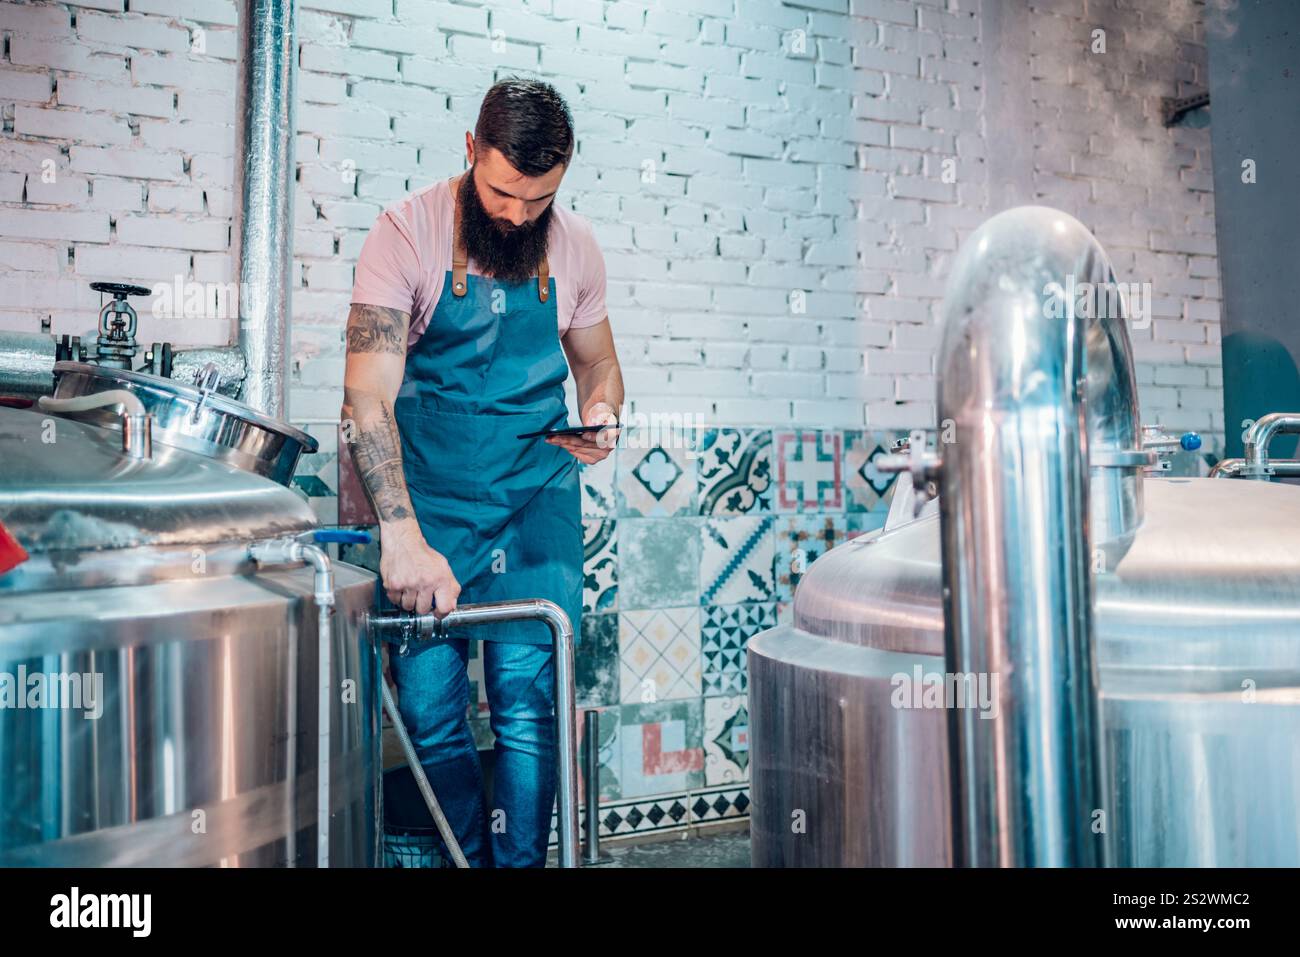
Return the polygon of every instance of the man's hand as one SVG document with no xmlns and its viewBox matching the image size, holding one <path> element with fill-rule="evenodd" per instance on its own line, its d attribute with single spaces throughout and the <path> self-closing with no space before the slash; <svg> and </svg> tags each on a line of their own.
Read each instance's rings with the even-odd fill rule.
<svg viewBox="0 0 1300 957">
<path fill-rule="evenodd" d="M 411 522 L 381 528 L 381 578 L 388 598 L 405 610 L 423 615 L 436 608 L 437 617 L 444 617 L 455 609 L 461 588 L 443 555 L 428 546 L 417 524 Z"/>
<path fill-rule="evenodd" d="M 581 435 L 552 436 L 546 439 L 547 443 L 563 447 L 585 464 L 592 465 L 605 459 L 616 446 L 620 429 L 614 428 L 591 434 Z M 583 425 L 617 424 L 618 420 L 615 411 L 607 402 L 595 402 L 587 409 L 583 417 Z"/>
</svg>

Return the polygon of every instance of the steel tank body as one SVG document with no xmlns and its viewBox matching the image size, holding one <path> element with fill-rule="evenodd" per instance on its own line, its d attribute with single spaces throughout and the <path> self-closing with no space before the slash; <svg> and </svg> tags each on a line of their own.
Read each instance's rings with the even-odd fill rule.
<svg viewBox="0 0 1300 957">
<path fill-rule="evenodd" d="M 1116 564 L 1095 573 L 1096 617 L 1108 803 L 1095 818 L 1106 833 L 1110 863 L 1121 866 L 1300 866 L 1300 556 L 1293 533 L 1300 525 L 1300 486 L 1207 479 L 1147 479 L 1145 520 Z M 907 678 L 945 672 L 938 516 L 848 541 L 812 563 L 795 593 L 793 622 L 759 634 L 748 643 L 753 861 L 756 866 L 945 866 L 952 863 L 947 708 L 927 706 Z"/>
<path fill-rule="evenodd" d="M 0 866 L 234 866 L 313 865 L 317 864 L 318 630 L 312 568 L 300 565 L 256 567 L 247 557 L 250 542 L 311 531 L 317 520 L 300 496 L 268 479 L 182 449 L 155 444 L 151 460 L 125 458 L 120 433 L 32 412 L 0 408 L 0 519 L 32 557 L 0 579 L 0 680 L 22 676 L 53 675 L 63 683 L 59 708 L 46 685 L 45 707 L 18 707 L 11 696 L 0 710 Z M 372 573 L 336 561 L 331 647 L 329 864 L 375 866 L 379 847 L 379 654 L 365 627 L 376 585 Z M 99 680 L 103 688 L 92 703 L 83 693 Z M 85 687 L 77 708 L 73 675 Z"/>
</svg>

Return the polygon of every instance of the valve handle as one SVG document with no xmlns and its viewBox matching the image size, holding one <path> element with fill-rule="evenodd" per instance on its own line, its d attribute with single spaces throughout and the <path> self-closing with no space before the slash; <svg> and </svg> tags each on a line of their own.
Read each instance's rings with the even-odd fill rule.
<svg viewBox="0 0 1300 957">
<path fill-rule="evenodd" d="M 1202 447 L 1202 439 L 1200 435 L 1192 430 L 1183 434 L 1180 438 L 1180 446 L 1187 451 L 1195 451 Z"/>
<path fill-rule="evenodd" d="M 334 529 L 318 529 L 311 533 L 312 540 L 318 544 L 369 544 L 373 540 L 370 533 L 362 530 Z"/>
<path fill-rule="evenodd" d="M 90 284 L 92 290 L 112 295 L 116 299 L 124 299 L 129 296 L 142 296 L 151 295 L 152 289 L 132 284 L 102 281 L 97 281 Z"/>
</svg>

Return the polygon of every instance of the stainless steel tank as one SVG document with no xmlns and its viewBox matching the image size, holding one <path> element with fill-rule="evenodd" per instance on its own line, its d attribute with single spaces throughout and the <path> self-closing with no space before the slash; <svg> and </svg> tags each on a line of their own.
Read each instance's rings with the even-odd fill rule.
<svg viewBox="0 0 1300 957">
<path fill-rule="evenodd" d="M 334 562 L 335 603 L 330 636 L 329 806 L 328 849 L 318 848 L 318 607 L 312 567 L 259 565 L 250 558 L 251 543 L 311 533 L 317 521 L 298 494 L 250 470 L 159 441 L 143 459 L 124 452 L 122 432 L 37 411 L 0 408 L 0 519 L 31 557 L 0 580 L 0 865 L 179 866 L 313 865 L 326 857 L 331 865 L 375 866 L 379 849 L 379 656 L 364 624 L 375 594 L 373 574 Z"/>
<path fill-rule="evenodd" d="M 1300 865 L 1300 553 L 1293 541 L 1300 524 L 1300 487 L 1264 483 L 1142 477 L 1130 361 L 1123 322 L 1091 321 L 1044 331 L 1026 302 L 1062 269 L 1109 275 L 1109 265 L 1082 226 L 1063 214 L 1041 211 L 988 224 L 971 237 L 948 293 L 945 333 L 949 403 L 958 431 L 956 447 L 942 446 L 940 512 L 846 542 L 812 563 L 795 593 L 793 622 L 757 635 L 748 645 L 753 859 L 756 866 L 900 866 L 980 863 L 980 841 L 991 836 L 993 863 L 1006 863 L 1072 846 L 1060 823 L 1096 834 L 1103 862 L 1123 866 Z M 986 649 L 984 670 L 957 667 L 972 645 Z M 980 490 L 962 503 L 946 499 L 959 477 Z M 1090 692 L 1098 714 L 1095 750 L 1086 727 Z M 1002 318 L 973 333 L 966 325 L 991 309 Z M 962 624 L 948 619 L 944 603 L 964 609 Z M 1076 529 L 1066 513 L 1076 508 L 1087 519 Z M 979 337 L 1006 320 L 993 344 Z M 1062 602 L 1062 591 L 1077 586 L 1074 606 Z M 967 833 L 955 854 L 954 821 Z M 975 269 L 1000 249 L 1007 259 Z M 1060 508 L 1041 507 L 1055 488 Z M 1053 235 L 1070 240 L 1056 257 Z M 940 531 L 944 521 L 953 529 L 946 548 Z M 1047 640 L 1069 632 L 1076 645 Z"/>
</svg>

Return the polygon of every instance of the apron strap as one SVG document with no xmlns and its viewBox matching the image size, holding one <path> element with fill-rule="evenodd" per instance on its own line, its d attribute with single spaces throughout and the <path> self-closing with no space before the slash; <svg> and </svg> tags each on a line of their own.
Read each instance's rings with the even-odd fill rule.
<svg viewBox="0 0 1300 957">
<path fill-rule="evenodd" d="M 452 290 L 454 295 L 459 298 L 464 297 L 467 292 L 467 269 L 468 263 L 466 251 L 461 239 L 461 211 L 456 189 L 450 185 L 457 180 L 454 176 L 449 182 L 449 187 L 452 191 L 454 214 L 452 260 Z"/>
<path fill-rule="evenodd" d="M 457 196 L 457 188 L 452 185 L 458 178 L 452 177 L 448 182 L 453 198 L 454 215 L 452 259 L 452 292 L 458 298 L 466 296 L 467 291 L 467 272 L 468 264 L 467 253 L 461 239 L 461 211 Z M 549 267 L 548 258 L 544 255 L 538 267 L 538 296 L 540 302 L 545 303 L 549 300 Z"/>
</svg>

